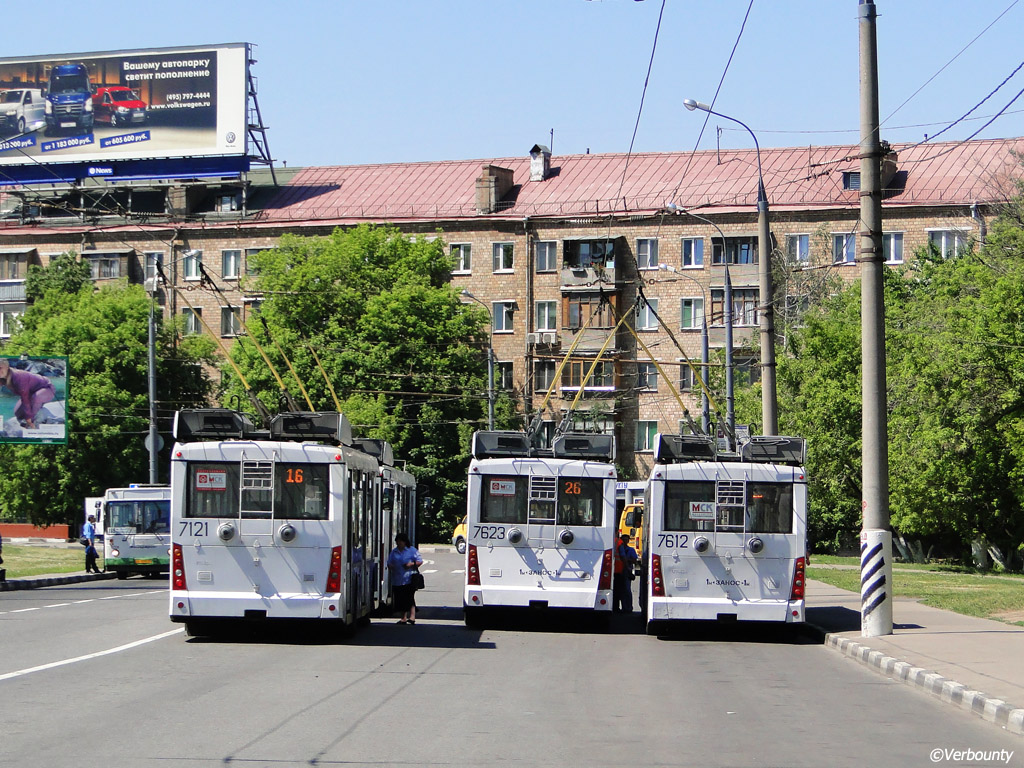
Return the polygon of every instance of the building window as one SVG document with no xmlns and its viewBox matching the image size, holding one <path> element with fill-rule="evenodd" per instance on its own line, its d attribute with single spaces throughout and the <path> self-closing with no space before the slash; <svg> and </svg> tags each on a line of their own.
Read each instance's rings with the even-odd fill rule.
<svg viewBox="0 0 1024 768">
<path fill-rule="evenodd" d="M 90 268 L 90 275 L 92 280 L 103 279 L 119 278 L 121 273 L 120 266 L 120 257 L 116 255 L 104 254 L 90 254 L 87 258 Z"/>
<path fill-rule="evenodd" d="M 553 331 L 557 330 L 557 301 L 538 301 L 535 305 L 535 329 L 538 331 Z"/>
<path fill-rule="evenodd" d="M 513 388 L 513 362 L 498 362 L 495 364 L 496 380 L 496 387 L 501 390 L 511 391 Z"/>
<path fill-rule="evenodd" d="M 903 263 L 903 233 L 886 233 L 882 235 L 883 253 L 885 262 L 889 264 L 898 264 Z"/>
<path fill-rule="evenodd" d="M 503 272 L 512 271 L 514 266 L 513 260 L 514 244 L 510 242 L 492 243 L 493 272 Z"/>
<path fill-rule="evenodd" d="M 639 269 L 646 270 L 654 270 L 658 269 L 659 262 L 658 257 L 658 240 L 654 238 L 641 238 L 637 240 L 637 261 Z"/>
<path fill-rule="evenodd" d="M 655 437 L 658 431 L 658 421 L 638 420 L 637 425 L 635 448 L 635 452 L 651 452 L 654 448 Z"/>
<path fill-rule="evenodd" d="M 658 306 L 658 299 L 648 299 L 639 305 L 636 312 L 636 330 L 655 331 L 658 329 L 658 319 L 656 314 Z"/>
<path fill-rule="evenodd" d="M 563 327 L 573 330 L 577 330 L 586 326 L 592 328 L 610 328 L 614 326 L 613 307 L 609 301 L 596 294 L 569 294 L 563 300 Z"/>
<path fill-rule="evenodd" d="M 587 359 L 570 360 L 562 369 L 561 384 L 562 389 L 578 390 L 582 386 L 585 391 L 612 391 L 614 387 L 614 363 L 607 361 L 599 362 L 588 380 L 582 385 L 584 378 L 593 364 L 593 360 Z"/>
<path fill-rule="evenodd" d="M 450 247 L 450 253 L 454 261 L 453 271 L 459 273 L 467 273 L 471 271 L 471 244 L 466 243 L 464 244 L 452 244 Z"/>
<path fill-rule="evenodd" d="M 240 276 L 241 270 L 242 250 L 222 250 L 222 277 L 226 279 L 236 279 Z"/>
<path fill-rule="evenodd" d="M 13 253 L 7 253 L 5 254 L 0 254 L 0 279 L 19 279 L 20 271 L 20 255 Z"/>
<path fill-rule="evenodd" d="M 555 361 L 545 360 L 537 360 L 534 366 L 534 391 L 547 393 L 550 389 L 553 383 L 557 365 Z"/>
<path fill-rule="evenodd" d="M 732 320 L 734 326 L 755 326 L 759 323 L 757 309 L 759 298 L 759 290 L 755 288 L 733 288 L 731 292 L 732 296 Z M 724 289 L 712 289 L 711 293 L 712 309 L 712 325 L 723 326 L 725 322 Z"/>
<path fill-rule="evenodd" d="M 703 238 L 694 238 L 688 237 L 681 240 L 681 265 L 685 268 L 696 268 L 703 267 L 704 261 L 704 242 Z"/>
<path fill-rule="evenodd" d="M 241 331 L 241 322 L 238 308 L 232 307 L 225 307 L 221 309 L 221 337 L 231 337 L 240 335 Z"/>
<path fill-rule="evenodd" d="M 590 268 L 597 267 L 614 268 L 614 240 L 602 239 L 601 240 L 565 241 L 563 245 L 563 255 L 565 266 L 569 268 Z"/>
<path fill-rule="evenodd" d="M 713 264 L 720 265 L 725 263 L 734 264 L 758 264 L 758 240 L 757 236 L 746 236 L 742 237 L 726 237 L 724 256 L 721 240 L 713 241 Z"/>
<path fill-rule="evenodd" d="M 247 297 L 242 300 L 246 319 L 249 320 L 258 316 L 261 310 L 263 302 L 263 298 L 251 298 Z"/>
<path fill-rule="evenodd" d="M 21 304 L 0 304 L 0 337 L 7 338 L 11 336 L 17 326 L 17 319 L 24 311 L 25 305 Z"/>
<path fill-rule="evenodd" d="M 260 248 L 250 248 L 245 250 L 245 272 L 246 276 L 254 276 L 256 273 L 255 267 L 253 261 L 253 257 L 257 254 L 270 249 Z"/>
<path fill-rule="evenodd" d="M 653 362 L 637 362 L 637 390 L 658 391 L 658 372 L 657 368 Z"/>
<path fill-rule="evenodd" d="M 680 372 L 679 387 L 681 392 L 688 392 L 693 390 L 695 385 L 695 380 L 694 369 L 684 361 L 680 366 Z"/>
<path fill-rule="evenodd" d="M 494 332 L 502 332 L 509 333 L 513 331 L 513 315 L 515 302 L 492 302 L 493 314 Z"/>
<path fill-rule="evenodd" d="M 184 252 L 183 259 L 183 269 L 184 279 L 189 280 L 197 280 L 201 278 L 200 267 L 202 260 L 202 250 L 189 250 Z"/>
<path fill-rule="evenodd" d="M 164 261 L 164 252 L 144 252 L 143 256 L 145 268 L 145 277 L 147 280 L 152 279 L 158 279 L 160 275 L 160 271 L 157 266 L 162 268 Z"/>
<path fill-rule="evenodd" d="M 929 232 L 929 242 L 935 246 L 943 258 L 947 258 L 960 255 L 966 247 L 967 243 L 968 233 L 961 230 L 937 230 Z"/>
<path fill-rule="evenodd" d="M 842 177 L 844 190 L 860 190 L 861 186 L 861 175 L 859 171 L 850 171 L 846 172 L 843 172 Z"/>
<path fill-rule="evenodd" d="M 791 263 L 798 263 L 807 264 L 809 261 L 809 234 L 798 234 L 796 235 L 788 235 L 786 239 L 786 245 L 788 258 Z"/>
<path fill-rule="evenodd" d="M 193 309 L 189 308 L 185 308 L 181 311 L 185 319 L 185 334 L 198 334 L 202 333 L 202 325 L 201 320 L 202 308 L 197 308 Z"/>
<path fill-rule="evenodd" d="M 856 256 L 856 235 L 852 234 L 839 234 L 833 236 L 833 260 L 835 264 L 850 263 L 854 263 Z"/>
<path fill-rule="evenodd" d="M 535 244 L 536 262 L 536 272 L 550 272 L 556 270 L 556 259 L 557 245 L 556 241 L 540 241 Z"/>
<path fill-rule="evenodd" d="M 694 329 L 703 327 L 704 319 L 704 297 L 696 297 L 694 298 L 681 298 L 681 329 Z"/>
<path fill-rule="evenodd" d="M 539 430 L 535 438 L 537 446 L 541 448 L 551 448 L 555 436 L 556 428 L 555 421 L 541 421 Z"/>
</svg>

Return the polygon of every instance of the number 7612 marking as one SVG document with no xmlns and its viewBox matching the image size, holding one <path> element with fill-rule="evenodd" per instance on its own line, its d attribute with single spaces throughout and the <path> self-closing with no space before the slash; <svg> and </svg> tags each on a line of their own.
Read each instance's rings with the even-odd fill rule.
<svg viewBox="0 0 1024 768">
<path fill-rule="evenodd" d="M 688 544 L 688 534 L 660 533 L 658 544 L 659 548 L 687 548 Z"/>
</svg>

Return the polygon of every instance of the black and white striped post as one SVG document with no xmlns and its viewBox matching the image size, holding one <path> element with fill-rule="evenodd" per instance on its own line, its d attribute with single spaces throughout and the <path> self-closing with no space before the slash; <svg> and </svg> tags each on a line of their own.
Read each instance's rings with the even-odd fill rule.
<svg viewBox="0 0 1024 768">
<path fill-rule="evenodd" d="M 884 259 L 882 243 L 881 192 L 881 147 L 879 125 L 876 26 L 876 10 L 873 0 L 860 0 L 858 17 L 860 52 L 860 110 L 861 226 L 858 259 L 861 265 L 862 287 L 862 391 L 863 417 L 862 452 L 863 467 L 862 500 L 863 526 L 861 536 L 861 623 L 863 637 L 892 634 L 892 576 L 891 561 L 892 539 L 890 523 L 887 436 L 886 355 L 883 282 Z"/>
</svg>

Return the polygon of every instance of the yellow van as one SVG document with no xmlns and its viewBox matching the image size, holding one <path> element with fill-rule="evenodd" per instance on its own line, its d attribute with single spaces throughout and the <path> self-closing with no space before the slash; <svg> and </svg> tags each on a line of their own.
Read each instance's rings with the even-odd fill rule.
<svg viewBox="0 0 1024 768">
<path fill-rule="evenodd" d="M 641 502 L 635 502 L 625 506 L 621 513 L 618 532 L 620 536 L 627 533 L 630 537 L 629 543 L 637 552 L 638 557 L 642 557 L 642 522 L 644 507 Z"/>
</svg>

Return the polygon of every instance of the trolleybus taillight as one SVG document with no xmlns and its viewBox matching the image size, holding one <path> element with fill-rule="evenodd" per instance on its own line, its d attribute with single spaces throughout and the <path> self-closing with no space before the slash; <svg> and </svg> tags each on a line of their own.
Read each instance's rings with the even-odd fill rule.
<svg viewBox="0 0 1024 768">
<path fill-rule="evenodd" d="M 328 576 L 325 589 L 325 593 L 332 593 L 336 594 L 341 592 L 342 552 L 342 546 L 332 548 Z"/>
<path fill-rule="evenodd" d="M 613 566 L 612 557 L 613 549 L 606 549 L 602 559 L 601 571 L 598 588 L 600 590 L 612 589 L 612 576 Z"/>
<path fill-rule="evenodd" d="M 478 561 L 477 546 L 470 544 L 467 551 L 468 558 L 467 561 L 467 584 L 473 586 L 479 586 L 480 582 L 479 565 Z"/>
<path fill-rule="evenodd" d="M 183 558 L 183 552 L 181 544 L 172 544 L 172 578 L 173 588 L 177 590 L 186 590 L 187 586 Z"/>
<path fill-rule="evenodd" d="M 664 597 L 665 593 L 660 554 L 651 554 L 651 565 L 652 571 L 651 575 L 652 585 L 652 595 L 656 597 Z"/>
<path fill-rule="evenodd" d="M 796 564 L 790 600 L 803 600 L 805 591 L 805 557 L 800 557 L 796 559 Z"/>
</svg>

